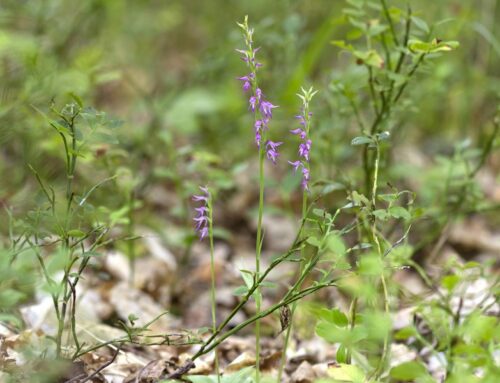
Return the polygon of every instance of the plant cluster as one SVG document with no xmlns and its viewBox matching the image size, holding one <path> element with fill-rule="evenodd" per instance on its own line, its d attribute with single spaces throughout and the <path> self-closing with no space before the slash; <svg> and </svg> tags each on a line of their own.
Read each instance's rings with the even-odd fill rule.
<svg viewBox="0 0 500 383">
<path fill-rule="evenodd" d="M 416 257 L 431 245 L 431 260 L 442 248 L 450 224 L 468 214 L 495 208 L 486 203 L 474 180 L 498 145 L 499 123 L 498 111 L 476 149 L 469 141 L 456 145 L 451 157 L 441 157 L 422 194 L 414 192 L 410 184 L 394 173 L 394 155 L 405 134 L 404 125 L 418 101 L 407 97 L 416 81 L 430 76 L 433 66 L 459 47 L 456 41 L 443 41 L 425 21 L 415 15 L 409 2 L 405 9 L 389 5 L 387 1 L 348 0 L 337 22 L 348 30 L 346 39 L 331 41 L 341 51 L 338 58 L 349 61 L 349 77 L 332 79 L 328 90 L 300 86 L 298 115 L 287 118 L 287 108 L 274 105 L 264 92 L 260 50 L 247 17 L 238 25 L 242 32 L 245 48 L 237 49 L 248 73 L 238 77 L 250 112 L 254 136 L 244 140 L 254 143 L 258 188 L 255 240 L 255 265 L 252 270 L 240 269 L 241 285 L 234 290 L 237 302 L 223 319 L 218 321 L 215 246 L 217 240 L 224 238 L 223 222 L 217 232 L 218 196 L 231 189 L 231 174 L 209 153 L 190 148 L 176 151 L 173 137 L 167 135 L 143 148 L 141 155 L 149 166 L 141 173 L 140 161 L 123 154 L 105 157 L 117 143 L 115 131 L 122 123 L 88 106 L 76 95 L 68 94 L 72 101 L 61 107 L 51 104 L 47 112 L 34 108 L 57 140 L 51 150 L 64 172 L 64 186 L 47 181 L 34 162 L 28 165 L 40 190 L 35 199 L 33 209 L 20 219 L 7 207 L 9 244 L 0 250 L 0 319 L 15 327 L 23 327 L 15 308 L 39 288 L 51 298 L 56 327 L 33 359 L 71 363 L 107 345 L 115 350 L 111 364 L 124 346 L 176 345 L 193 346 L 192 357 L 162 378 L 183 380 L 201 358 L 213 352 L 215 377 L 192 377 L 194 382 L 268 381 L 261 373 L 262 318 L 279 316 L 282 353 L 274 380 L 283 381 L 294 334 L 300 332 L 301 307 L 316 294 L 333 290 L 349 304 L 345 307 L 329 302 L 311 310 L 315 324 L 314 333 L 335 348 L 335 362 L 328 370 L 329 382 L 356 382 L 437 381 L 426 365 L 430 357 L 440 366 L 443 382 L 477 381 L 494 382 L 500 372 L 497 359 L 500 325 L 492 309 L 498 305 L 498 283 L 486 271 L 489 264 L 448 262 L 439 278 L 432 279 Z M 180 334 L 149 335 L 148 329 L 159 317 L 139 327 L 135 314 L 119 322 L 126 336 L 90 345 L 81 341 L 78 329 L 78 286 L 109 248 L 122 246 L 129 258 L 131 286 L 138 252 L 136 220 L 150 182 L 165 179 L 184 202 L 172 214 L 186 229 L 177 244 L 183 251 L 186 265 L 196 240 L 191 224 L 200 241 L 207 241 L 210 254 L 210 285 L 211 327 L 206 331 L 184 331 Z M 266 197 L 273 185 L 268 168 L 277 168 L 285 163 L 292 190 L 300 186 L 300 215 L 294 239 L 287 250 L 263 261 L 264 237 L 264 216 L 270 209 Z M 255 366 L 230 376 L 224 375 L 218 348 L 226 340 L 253 325 L 255 332 Z M 412 322 L 394 331 L 394 313 L 404 299 L 405 287 L 395 281 L 395 274 L 409 269 L 417 273 L 428 288 L 428 297 L 413 297 Z M 348 122 L 344 137 L 334 137 L 321 121 L 320 103 L 327 99 L 339 107 L 331 118 Z M 357 165 L 329 173 L 323 151 L 334 157 L 332 139 L 348 149 Z M 80 167 L 93 166 L 89 157 L 103 157 L 100 182 L 83 178 Z M 295 273 L 281 286 L 269 282 L 270 273 L 291 264 Z M 486 292 L 467 308 L 468 286 L 480 280 L 487 282 Z M 399 343 L 416 352 L 414 360 L 394 363 L 393 348 Z M 188 198 L 199 173 L 208 174 L 200 193 Z M 158 143 L 168 147 L 168 168 L 159 166 Z M 95 197 L 102 190 L 117 197 L 107 207 Z M 266 305 L 262 297 L 272 288 L 279 292 L 275 301 Z M 288 135 L 273 141 L 279 133 L 279 119 L 287 121 Z M 150 134 L 159 134 L 160 118 L 152 120 Z M 157 110 L 151 95 L 147 95 L 146 110 Z M 232 322 L 243 311 L 251 313 L 237 325 Z M 27 377 L 17 370 L 17 382 Z M 189 217 L 192 201 L 195 217 Z M 88 381 L 99 373 L 81 378 Z M 425 202 L 438 199 L 427 208 Z M 419 241 L 410 238 L 415 231 Z"/>
</svg>

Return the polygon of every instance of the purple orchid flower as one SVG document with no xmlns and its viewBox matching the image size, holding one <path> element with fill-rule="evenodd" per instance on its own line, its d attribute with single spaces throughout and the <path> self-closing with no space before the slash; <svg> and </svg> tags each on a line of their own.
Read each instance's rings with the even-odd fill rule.
<svg viewBox="0 0 500 383">
<path fill-rule="evenodd" d="M 267 158 L 271 160 L 276 165 L 276 161 L 279 156 L 278 147 L 283 144 L 281 143 L 283 142 L 274 142 L 270 140 L 269 139 L 266 143 L 266 154 Z"/>
<path fill-rule="evenodd" d="M 208 215 L 210 193 L 207 187 L 200 187 L 200 190 L 205 194 L 201 195 L 193 195 L 192 199 L 196 202 L 203 202 L 203 205 L 195 208 L 197 215 L 193 220 L 195 221 L 195 229 L 199 236 L 200 240 L 203 240 L 208 234 L 208 228 L 209 220 Z"/>
</svg>

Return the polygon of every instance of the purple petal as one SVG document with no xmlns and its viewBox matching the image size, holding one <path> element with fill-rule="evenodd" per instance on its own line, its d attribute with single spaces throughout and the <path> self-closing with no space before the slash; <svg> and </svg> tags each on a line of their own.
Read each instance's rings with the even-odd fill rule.
<svg viewBox="0 0 500 383">
<path fill-rule="evenodd" d="M 207 197 L 205 196 L 193 195 L 192 199 L 194 200 L 192 201 L 201 202 L 199 201 L 207 202 Z"/>
<path fill-rule="evenodd" d="M 301 165 L 302 166 L 303 166 L 301 162 L 301 161 L 298 160 L 293 162 L 292 161 L 288 161 L 289 164 L 293 166 L 295 173 Z"/>
</svg>

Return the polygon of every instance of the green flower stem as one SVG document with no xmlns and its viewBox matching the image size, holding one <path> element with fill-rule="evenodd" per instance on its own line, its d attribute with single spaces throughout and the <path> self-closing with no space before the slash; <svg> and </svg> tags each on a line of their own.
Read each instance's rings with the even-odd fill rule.
<svg viewBox="0 0 500 383">
<path fill-rule="evenodd" d="M 293 324 L 293 319 L 295 311 L 297 306 L 297 302 L 294 302 L 291 309 L 290 323 L 286 331 L 284 342 L 282 355 L 278 372 L 277 383 L 281 382 L 282 377 L 287 358 L 287 351 L 290 337 Z M 304 189 L 302 197 L 302 218 L 304 222 L 307 214 L 307 193 Z M 300 276 L 302 274 L 304 265 L 303 262 L 305 255 L 305 250 L 302 246 L 301 251 Z"/>
<path fill-rule="evenodd" d="M 317 92 L 312 87 L 308 90 L 301 88 L 303 94 L 297 94 L 302 101 L 303 109 L 303 120 L 306 138 L 309 139 L 309 133 L 311 124 L 310 120 L 309 103 L 313 97 Z M 281 382 L 283 372 L 286 361 L 286 355 L 293 324 L 293 317 L 298 303 L 294 302 L 290 314 L 290 322 L 286 331 L 283 348 L 283 352 L 279 368 L 277 382 Z M 305 260 L 305 248 L 301 247 L 301 258 L 299 272 L 299 279 L 296 284 L 289 292 L 301 287 L 301 285 L 305 277 L 310 271 L 304 272 Z M 302 222 L 305 223 L 308 213 L 308 190 L 304 187 L 302 195 Z M 301 164 L 307 169 L 308 175 L 310 170 L 310 164 L 308 159 Z M 313 264 L 314 256 L 307 265 Z"/>
<path fill-rule="evenodd" d="M 214 334 L 217 331 L 216 314 L 216 283 L 215 266 L 214 251 L 213 228 L 213 212 L 212 197 L 209 193 L 208 206 L 209 237 L 210 247 L 210 260 L 211 282 L 211 300 L 212 322 L 212 328 Z M 219 360 L 217 352 L 217 348 L 214 349 L 215 357 L 215 369 L 217 376 L 217 381 L 220 383 L 220 375 Z"/>
<path fill-rule="evenodd" d="M 380 149 L 379 142 L 376 140 L 376 149 L 374 167 L 373 183 L 371 199 L 372 203 L 372 211 L 376 209 L 376 201 L 378 186 L 378 180 L 380 157 Z M 382 374 L 384 370 L 386 362 L 389 356 L 389 333 L 387 333 L 384 338 L 383 348 L 381 358 L 377 367 L 374 373 L 375 377 L 375 380 L 378 380 Z M 390 311 L 389 303 L 389 299 L 387 285 L 383 271 L 380 278 L 382 287 L 383 294 L 384 310 L 387 316 Z M 377 234 L 376 219 L 373 217 L 372 230 L 372 236 L 377 248 L 378 255 L 383 258 L 382 248 Z"/>
<path fill-rule="evenodd" d="M 256 268 L 255 272 L 256 274 L 256 280 L 260 280 L 260 267 L 262 244 L 262 223 L 264 203 L 264 183 L 265 179 L 264 174 L 264 154 L 265 156 L 263 141 L 259 147 L 259 203 L 257 227 L 256 248 L 256 260 L 255 264 Z M 256 347 L 256 382 L 260 382 L 260 322 L 258 317 L 255 323 Z M 258 284 L 255 292 L 256 308 L 256 315 L 259 316 L 261 309 L 261 295 L 260 286 Z"/>
<path fill-rule="evenodd" d="M 75 128 L 75 124 L 74 120 L 79 113 L 75 113 L 70 120 L 65 120 L 69 126 L 71 142 L 71 151 L 69 150 L 66 139 L 64 140 L 67 164 L 66 165 L 67 172 L 66 187 L 66 211 L 64 241 L 64 246 L 68 253 L 68 263 L 64 270 L 64 275 L 61 283 L 63 286 L 63 300 L 61 306 L 60 315 L 58 319 L 58 326 L 56 338 L 56 354 L 57 358 L 61 358 L 62 348 L 62 340 L 66 318 L 68 303 L 71 296 L 71 292 L 68 293 L 69 275 L 74 262 L 73 257 L 73 252 L 70 247 L 70 240 L 67 232 L 69 231 L 71 211 L 71 207 L 73 199 L 73 184 L 75 169 L 76 169 L 77 153 Z"/>
</svg>

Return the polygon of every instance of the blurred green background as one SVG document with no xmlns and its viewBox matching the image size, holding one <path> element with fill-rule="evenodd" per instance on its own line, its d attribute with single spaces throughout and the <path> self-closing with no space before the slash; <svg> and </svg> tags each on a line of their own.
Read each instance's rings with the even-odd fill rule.
<svg viewBox="0 0 500 383">
<path fill-rule="evenodd" d="M 314 131 L 316 177 L 343 182 L 357 177 L 359 153 L 348 144 L 356 134 L 355 120 L 346 102 L 331 86 L 339 79 L 351 81 L 355 90 L 364 72 L 329 41 L 345 38 L 351 27 L 344 21 L 342 10 L 350 2 L 321 0 L 309 1 L 241 1 L 231 0 L 135 1 L 89 0 L 81 2 L 62 0 L 1 0 L 0 12 L 0 200 L 17 215 L 29 209 L 41 196 L 28 164 L 33 165 L 43 178 L 56 183 L 65 176 L 59 140 L 39 111 L 47 111 L 52 102 L 59 106 L 71 101 L 69 94 L 76 94 L 84 103 L 123 121 L 123 126 L 91 147 L 78 173 L 78 185 L 91 185 L 119 170 L 133 180 L 139 197 L 162 190 L 173 191 L 178 202 L 184 201 L 197 184 L 210 182 L 221 189 L 232 189 L 234 177 L 255 159 L 251 117 L 236 77 L 247 73 L 235 50 L 244 45 L 236 22 L 248 14 L 264 66 L 260 73 L 260 82 L 269 99 L 280 106 L 272 123 L 272 138 L 287 141 L 299 104 L 295 94 L 301 86 L 314 85 L 320 92 L 312 107 L 316 117 Z M 451 156 L 457 143 L 469 139 L 472 145 L 480 146 L 496 109 L 500 87 L 499 32 L 500 6 L 496 0 L 420 0 L 411 2 L 414 14 L 432 26 L 431 37 L 461 41 L 460 49 L 432 62 L 413 80 L 407 95 L 407 111 L 393 146 L 404 148 L 407 155 L 420 157 L 401 166 L 396 160 L 391 180 L 415 178 L 423 201 L 435 182 L 438 188 L 442 180 L 436 155 Z M 98 197 L 104 206 L 119 208 L 122 204 L 111 187 L 100 190 Z M 144 206 L 144 220 L 156 221 L 148 213 L 162 206 L 159 194 Z M 185 220 L 185 205 L 173 202 L 166 213 Z M 279 190 L 287 197 L 296 186 L 298 181 L 284 177 Z M 413 173 L 419 163 L 429 164 L 428 172 Z M 295 150 L 296 142 L 285 145 L 283 157 Z M 406 1 L 392 1 L 391 5 L 406 7 Z M 5 219 L 0 228 L 5 234 L 7 227 Z M 279 169 L 288 168 L 284 160 Z M 492 164 L 498 166 L 498 155 Z"/>
</svg>

